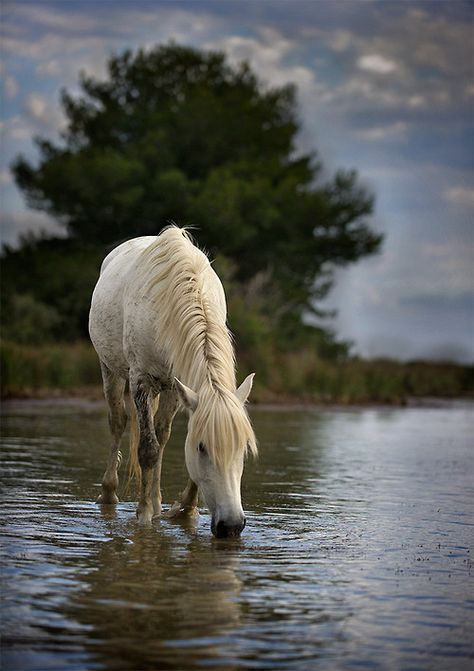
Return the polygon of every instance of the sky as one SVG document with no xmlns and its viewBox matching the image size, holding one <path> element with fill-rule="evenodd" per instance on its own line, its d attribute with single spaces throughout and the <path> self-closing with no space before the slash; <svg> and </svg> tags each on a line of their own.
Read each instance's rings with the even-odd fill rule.
<svg viewBox="0 0 474 671">
<path fill-rule="evenodd" d="M 329 177 L 338 168 L 357 168 L 361 182 L 374 192 L 377 200 L 371 226 L 385 235 L 382 253 L 336 272 L 336 284 L 324 306 L 338 312 L 328 323 L 342 338 L 354 342 L 353 352 L 367 357 L 386 356 L 407 360 L 415 358 L 448 359 L 471 363 L 474 359 L 474 232 L 473 134 L 474 90 L 473 65 L 473 2 L 461 0 L 187 0 L 93 0 L 21 1 L 3 0 L 1 20 L 2 116 L 0 178 L 3 241 L 14 245 L 26 230 L 59 232 L 56 223 L 43 213 L 28 209 L 10 174 L 9 165 L 20 152 L 33 161 L 38 156 L 31 138 L 38 135 L 57 140 L 65 122 L 58 99 L 62 88 L 78 94 L 78 71 L 103 79 L 107 57 L 126 48 L 148 48 L 171 41 L 200 48 L 224 50 L 232 63 L 248 60 L 265 87 L 293 83 L 297 86 L 301 129 L 298 140 L 301 151 L 317 150 Z"/>
</svg>

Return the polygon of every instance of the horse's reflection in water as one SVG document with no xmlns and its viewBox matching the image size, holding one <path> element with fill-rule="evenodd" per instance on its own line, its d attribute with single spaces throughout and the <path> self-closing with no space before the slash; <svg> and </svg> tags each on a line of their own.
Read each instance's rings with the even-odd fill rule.
<svg viewBox="0 0 474 671">
<path fill-rule="evenodd" d="M 194 521 L 175 523 L 164 522 L 156 523 L 153 528 L 144 528 L 132 523 L 120 524 L 108 507 L 104 507 L 104 513 L 114 537 L 100 544 L 97 553 L 89 558 L 83 574 L 83 588 L 74 594 L 66 607 L 67 615 L 94 633 L 87 641 L 87 646 L 99 664 L 108 669 L 185 669 L 200 668 L 205 659 L 215 666 L 222 654 L 218 639 L 240 624 L 241 607 L 237 598 L 241 589 L 241 581 L 238 576 L 241 541 L 237 539 L 212 541 L 207 536 L 200 536 Z"/>
</svg>

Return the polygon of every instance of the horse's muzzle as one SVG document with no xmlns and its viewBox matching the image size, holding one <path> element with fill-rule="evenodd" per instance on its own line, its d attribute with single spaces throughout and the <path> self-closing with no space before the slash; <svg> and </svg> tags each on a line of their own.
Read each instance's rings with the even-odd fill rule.
<svg viewBox="0 0 474 671">
<path fill-rule="evenodd" d="M 222 520 L 218 521 L 217 524 L 213 518 L 211 525 L 211 530 L 213 534 L 217 538 L 236 538 L 240 536 L 246 524 L 246 519 L 242 516 L 242 520 L 237 524 L 234 523 L 230 524 Z"/>
</svg>

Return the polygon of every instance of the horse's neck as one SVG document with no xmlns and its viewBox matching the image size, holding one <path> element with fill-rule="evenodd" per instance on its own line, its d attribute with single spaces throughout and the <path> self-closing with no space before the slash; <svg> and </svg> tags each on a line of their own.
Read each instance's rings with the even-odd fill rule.
<svg viewBox="0 0 474 671">
<path fill-rule="evenodd" d="M 235 373 L 234 352 L 230 335 L 226 327 L 225 300 L 222 285 L 210 266 L 207 257 L 193 246 L 182 231 L 172 228 L 160 235 L 147 257 L 149 280 L 146 287 L 159 322 L 155 344 L 164 351 L 175 375 L 194 391 L 206 385 L 235 390 Z"/>
<path fill-rule="evenodd" d="M 234 357 L 234 353 L 229 333 L 224 325 L 219 338 L 211 338 L 205 345 L 201 345 L 191 356 L 186 357 L 180 362 L 184 364 L 182 376 L 184 383 L 196 392 L 201 389 L 203 392 L 236 391 L 236 381 Z"/>
</svg>

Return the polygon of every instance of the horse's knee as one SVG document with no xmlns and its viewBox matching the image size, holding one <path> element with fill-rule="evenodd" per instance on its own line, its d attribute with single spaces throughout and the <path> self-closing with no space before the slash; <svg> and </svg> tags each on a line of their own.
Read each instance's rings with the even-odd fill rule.
<svg viewBox="0 0 474 671">
<path fill-rule="evenodd" d="M 138 458 L 139 464 L 142 470 L 146 470 L 153 469 L 158 462 L 159 458 L 159 447 L 157 441 L 151 441 L 141 442 L 138 449 Z"/>
<path fill-rule="evenodd" d="M 172 424 L 174 417 L 179 406 L 177 396 L 174 392 L 171 396 L 171 392 L 164 392 L 161 399 L 158 413 L 154 418 L 154 423 L 155 433 L 160 446 L 164 447 L 170 437 Z"/>
</svg>

